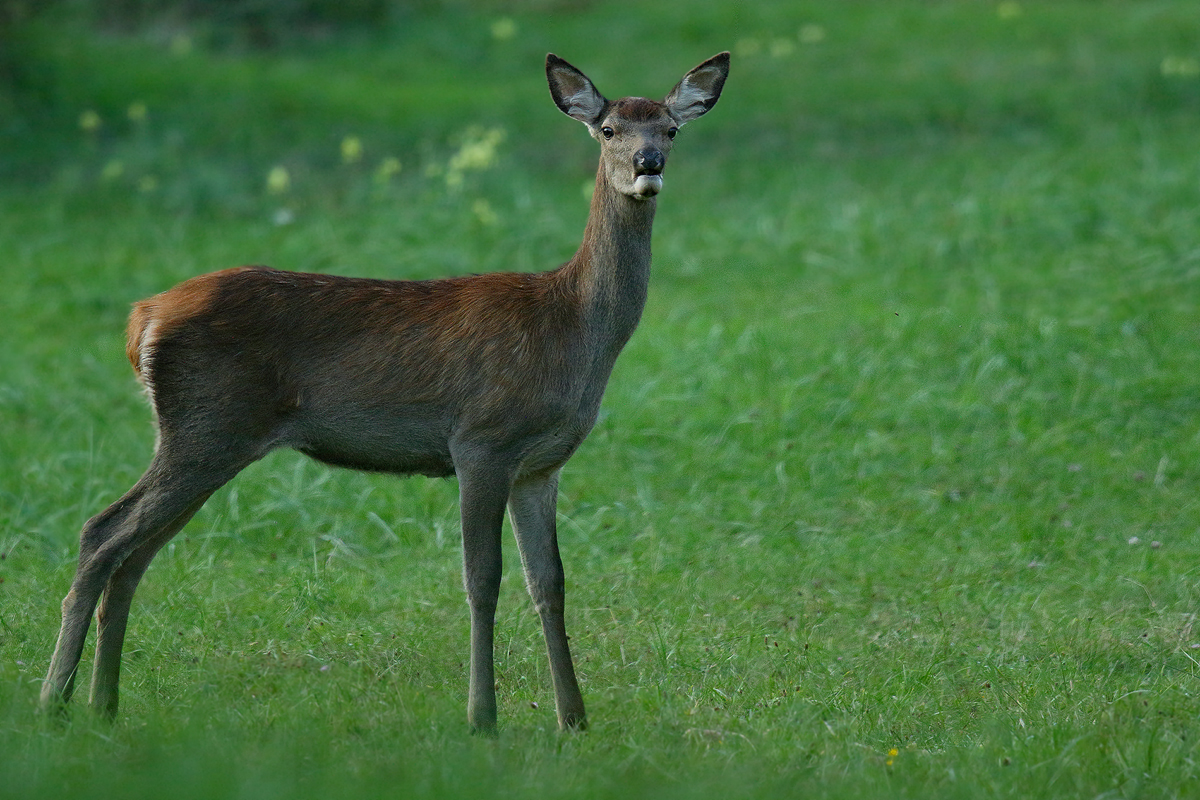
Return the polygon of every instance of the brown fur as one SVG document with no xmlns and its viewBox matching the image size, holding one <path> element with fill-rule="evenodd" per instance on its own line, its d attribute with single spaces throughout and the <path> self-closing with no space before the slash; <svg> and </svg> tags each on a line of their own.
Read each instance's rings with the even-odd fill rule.
<svg viewBox="0 0 1200 800">
<path fill-rule="evenodd" d="M 610 111 L 630 121 L 637 122 L 644 122 L 654 119 L 662 110 L 662 104 L 645 98 L 631 97 L 616 101 L 611 105 Z"/>
</svg>

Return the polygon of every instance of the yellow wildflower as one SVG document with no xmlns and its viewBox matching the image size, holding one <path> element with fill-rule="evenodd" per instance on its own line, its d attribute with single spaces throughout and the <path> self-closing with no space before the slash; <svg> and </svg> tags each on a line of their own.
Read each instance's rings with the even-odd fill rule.
<svg viewBox="0 0 1200 800">
<path fill-rule="evenodd" d="M 362 156 L 363 148 L 361 140 L 355 136 L 346 136 L 341 143 L 340 149 L 343 163 L 348 164 L 352 164 L 358 162 Z"/>
<path fill-rule="evenodd" d="M 505 41 L 513 39 L 517 32 L 517 26 L 514 20 L 508 17 L 504 17 L 496 20 L 491 24 L 491 33 L 493 38 L 499 41 Z"/>
<path fill-rule="evenodd" d="M 506 136 L 502 128 L 487 129 L 473 128 L 467 132 L 466 139 L 458 151 L 451 158 L 447 166 L 446 181 L 448 187 L 455 188 L 462 185 L 464 174 L 469 171 L 480 171 L 490 169 L 497 160 L 497 148 Z"/>
<path fill-rule="evenodd" d="M 375 178 L 378 183 L 385 183 L 400 172 L 402 168 L 402 164 L 396 157 L 388 156 L 381 161 L 375 172 Z"/>
<path fill-rule="evenodd" d="M 282 194 L 288 191 L 290 187 L 290 175 L 288 171 L 285 167 L 277 165 L 269 171 L 266 182 L 267 190 L 272 194 Z"/>
<path fill-rule="evenodd" d="M 488 227 L 493 226 L 498 222 L 499 218 L 486 199 L 477 199 L 473 205 L 473 212 L 480 223 Z"/>
<path fill-rule="evenodd" d="M 102 120 L 98 113 L 93 110 L 89 109 L 81 113 L 79 120 L 79 127 L 86 132 L 92 133 L 98 130 L 102 124 Z"/>
<path fill-rule="evenodd" d="M 802 26 L 799 33 L 799 39 L 802 44 L 810 45 L 819 43 L 825 40 L 826 36 L 826 30 L 822 25 L 809 23 Z"/>
<path fill-rule="evenodd" d="M 751 57 L 759 54 L 762 48 L 762 44 L 758 39 L 751 37 L 746 37 L 737 41 L 735 45 L 735 52 L 742 57 Z"/>
<path fill-rule="evenodd" d="M 1022 15 L 1023 10 L 1020 4 L 1014 0 L 1005 0 L 1005 2 L 1000 2 L 997 7 L 997 14 L 999 18 L 1007 20 L 1016 18 Z"/>
<path fill-rule="evenodd" d="M 1175 56 L 1168 56 L 1163 59 L 1160 67 L 1161 75 L 1168 77 L 1195 77 L 1200 76 L 1200 59 Z"/>
</svg>

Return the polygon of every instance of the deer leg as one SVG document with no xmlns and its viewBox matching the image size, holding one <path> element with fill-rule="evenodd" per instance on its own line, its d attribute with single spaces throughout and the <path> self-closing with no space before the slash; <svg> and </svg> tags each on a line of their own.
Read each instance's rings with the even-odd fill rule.
<svg viewBox="0 0 1200 800">
<path fill-rule="evenodd" d="M 131 577 L 142 573 L 156 549 L 173 535 L 212 492 L 235 474 L 241 466 L 202 471 L 171 462 L 162 446 L 149 467 L 137 484 L 120 499 L 85 524 L 80 536 L 80 555 L 75 577 L 62 605 L 62 625 L 41 695 L 42 708 L 63 707 L 73 694 L 77 669 L 93 614 L 107 586 L 115 593 L 101 615 L 96 679 L 100 684 L 100 709 L 115 710 L 117 665 L 130 600 L 136 583 L 123 589 Z M 111 583 L 129 558 L 135 559 L 115 583 Z"/>
<path fill-rule="evenodd" d="M 466 471 L 459 469 L 464 565 L 464 579 L 471 615 L 470 671 L 468 705 L 468 721 L 474 734 L 495 735 L 497 727 L 497 710 L 494 669 L 494 623 L 502 570 L 501 539 L 504 509 L 508 494 L 507 480 L 500 479 L 495 470 Z"/>
<path fill-rule="evenodd" d="M 81 534 L 80 554 L 75 576 L 70 589 L 62 603 L 62 623 L 45 681 L 41 689 L 40 702 L 44 709 L 64 707 L 73 694 L 76 672 L 93 613 L 111 569 L 100 561 L 94 548 L 88 545 L 96 540 L 109 538 L 107 531 L 115 532 L 130 518 L 132 506 L 136 504 L 144 491 L 139 484 L 122 498 L 86 523 Z"/>
<path fill-rule="evenodd" d="M 206 492 L 194 501 L 192 505 L 172 520 L 151 539 L 144 542 L 127 557 L 111 576 L 104 590 L 97 614 L 97 638 L 89 704 L 97 712 L 110 719 L 115 717 L 119 702 L 119 683 L 121 656 L 131 603 L 138 584 L 155 555 L 174 536 L 199 509 L 212 493 Z"/>
<path fill-rule="evenodd" d="M 565 625 L 565 578 L 556 535 L 556 511 L 558 476 L 555 472 L 549 477 L 523 481 L 514 485 L 510 496 L 509 505 L 527 581 L 527 587 L 541 620 L 547 647 L 555 696 L 559 728 L 586 729 L 587 723 L 583 701 L 573 666 Z"/>
<path fill-rule="evenodd" d="M 155 524 L 155 515 L 146 513 L 148 507 L 153 508 L 151 480 L 144 477 L 123 497 L 86 523 L 81 533 L 79 561 L 71 587 L 62 604 L 62 626 L 41 695 L 42 706 L 47 707 L 67 703 L 73 693 L 77 669 L 93 614 L 105 586 L 129 553 L 141 545 L 143 538 L 154 533 L 149 527 Z M 180 512 L 176 511 L 164 523 Z"/>
</svg>

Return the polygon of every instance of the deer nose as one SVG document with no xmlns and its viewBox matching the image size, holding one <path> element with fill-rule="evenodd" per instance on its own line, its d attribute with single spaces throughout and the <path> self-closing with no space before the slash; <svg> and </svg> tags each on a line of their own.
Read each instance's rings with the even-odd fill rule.
<svg viewBox="0 0 1200 800">
<path fill-rule="evenodd" d="M 647 148 L 636 152 L 634 156 L 635 170 L 636 174 L 641 175 L 656 175 L 662 172 L 665 163 L 665 159 L 663 155 L 659 150 L 652 148 Z"/>
</svg>

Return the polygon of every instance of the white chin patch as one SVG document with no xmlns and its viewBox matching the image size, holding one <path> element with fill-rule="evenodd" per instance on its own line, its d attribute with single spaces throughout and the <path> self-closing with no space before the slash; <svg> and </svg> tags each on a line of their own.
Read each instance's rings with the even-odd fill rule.
<svg viewBox="0 0 1200 800">
<path fill-rule="evenodd" d="M 635 179 L 634 186 L 634 193 L 636 197 L 643 198 L 651 197 L 658 194 L 661 190 L 663 185 L 663 179 L 661 175 L 640 175 Z"/>
</svg>

